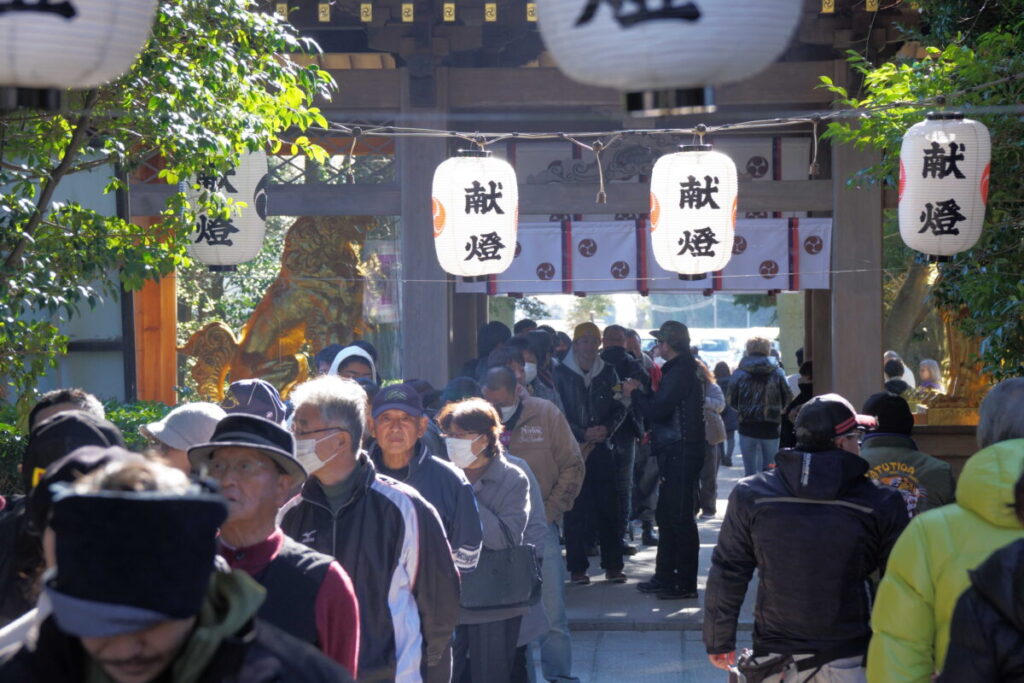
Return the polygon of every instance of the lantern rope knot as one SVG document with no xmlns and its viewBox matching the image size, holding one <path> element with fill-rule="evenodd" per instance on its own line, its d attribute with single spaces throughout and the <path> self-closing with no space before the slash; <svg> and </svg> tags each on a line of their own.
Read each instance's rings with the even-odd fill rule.
<svg viewBox="0 0 1024 683">
<path fill-rule="evenodd" d="M 821 120 L 820 115 L 815 114 L 810 117 L 812 125 L 812 157 L 809 169 L 809 176 L 813 178 L 818 176 L 820 172 L 820 168 L 818 162 L 818 146 L 819 142 L 818 135 L 818 126 Z"/>
</svg>

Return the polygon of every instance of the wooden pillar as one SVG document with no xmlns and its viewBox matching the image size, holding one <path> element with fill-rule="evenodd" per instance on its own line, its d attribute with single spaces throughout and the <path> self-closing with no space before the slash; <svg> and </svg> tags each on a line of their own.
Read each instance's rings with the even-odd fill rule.
<svg viewBox="0 0 1024 683">
<path fill-rule="evenodd" d="M 805 312 L 809 319 L 805 328 L 805 359 L 813 361 L 813 383 L 815 395 L 833 391 L 832 358 L 831 295 L 830 290 L 811 290 L 807 292 L 807 308 Z"/>
<path fill-rule="evenodd" d="M 840 393 L 859 409 L 867 397 L 881 389 L 880 372 L 883 338 L 882 297 L 882 192 L 878 185 L 846 185 L 856 172 L 877 162 L 879 154 L 872 150 L 859 150 L 850 145 L 835 145 L 832 150 L 832 167 L 834 210 L 832 246 L 831 327 L 831 390 Z"/>
<path fill-rule="evenodd" d="M 174 388 L 177 383 L 176 325 L 177 318 L 176 277 L 173 273 L 157 282 L 147 281 L 142 289 L 134 293 L 135 343 L 137 378 L 137 395 L 139 400 L 158 401 L 173 406 L 178 401 Z"/>
<path fill-rule="evenodd" d="M 431 192 L 434 170 L 446 157 L 447 148 L 445 139 L 400 137 L 396 142 L 401 189 L 401 249 L 400 256 L 402 279 L 402 373 L 404 377 L 424 379 L 441 388 L 449 379 L 450 312 L 451 288 L 447 274 L 440 268 L 434 251 L 431 206 Z M 447 100 L 445 70 L 421 67 L 416 69 L 402 68 L 402 126 L 442 129 L 447 125 L 441 113 Z"/>
</svg>

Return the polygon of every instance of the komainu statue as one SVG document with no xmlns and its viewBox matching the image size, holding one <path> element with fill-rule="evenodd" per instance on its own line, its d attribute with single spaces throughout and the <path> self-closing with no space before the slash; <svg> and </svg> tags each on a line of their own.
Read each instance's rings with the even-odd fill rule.
<svg viewBox="0 0 1024 683">
<path fill-rule="evenodd" d="M 366 234 L 374 224 L 373 217 L 299 217 L 287 232 L 278 276 L 265 293 L 238 336 L 223 322 L 213 322 L 196 332 L 179 351 L 197 359 L 191 373 L 204 400 L 222 401 L 227 381 L 258 377 L 272 382 L 285 398 L 292 388 L 309 377 L 307 360 L 301 349 L 308 342 L 312 348 L 319 349 L 330 343 L 346 341 L 363 334 L 363 278 L 360 255 Z"/>
</svg>

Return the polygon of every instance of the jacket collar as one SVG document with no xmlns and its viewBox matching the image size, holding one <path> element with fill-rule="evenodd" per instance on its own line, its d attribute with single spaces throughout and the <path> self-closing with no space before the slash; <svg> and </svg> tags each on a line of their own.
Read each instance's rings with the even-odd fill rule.
<svg viewBox="0 0 1024 683">
<path fill-rule="evenodd" d="M 887 447 L 907 448 L 915 451 L 919 450 L 915 441 L 909 436 L 903 434 L 878 432 L 872 432 L 864 436 L 861 445 L 862 450 L 867 449 Z"/>
<path fill-rule="evenodd" d="M 789 450 L 780 451 L 776 457 L 777 466 L 776 471 L 789 490 L 797 497 L 821 500 L 832 500 L 841 498 L 848 489 L 857 483 L 865 480 L 865 475 L 869 468 L 867 461 L 857 455 L 837 449 L 812 452 Z"/>
<path fill-rule="evenodd" d="M 348 504 L 360 498 L 370 486 L 378 474 L 372 460 L 365 450 L 361 450 L 357 456 L 357 467 L 350 476 L 361 477 L 356 483 L 352 496 L 348 502 Z M 314 475 L 309 476 L 301 491 L 302 498 L 310 502 L 329 509 L 328 501 L 318 478 Z"/>
<path fill-rule="evenodd" d="M 583 378 L 585 385 L 589 386 L 590 382 L 602 372 L 605 366 L 605 362 L 598 356 L 595 361 L 589 372 L 584 372 L 580 367 L 574 356 L 574 352 L 571 348 L 563 363 L 567 369 Z"/>
<path fill-rule="evenodd" d="M 433 454 L 428 452 L 427 447 L 420 438 L 413 446 L 413 454 L 408 464 L 410 478 L 414 471 L 418 469 L 428 457 Z M 382 464 L 383 455 L 379 445 L 375 442 L 369 454 L 369 456 L 375 467 Z"/>
</svg>

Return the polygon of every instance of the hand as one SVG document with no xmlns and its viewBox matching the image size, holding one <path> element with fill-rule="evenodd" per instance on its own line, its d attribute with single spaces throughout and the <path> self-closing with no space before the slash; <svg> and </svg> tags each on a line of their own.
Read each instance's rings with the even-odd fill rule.
<svg viewBox="0 0 1024 683">
<path fill-rule="evenodd" d="M 608 432 L 606 427 L 598 425 L 586 429 L 584 435 L 586 442 L 599 442 L 605 440 L 607 437 Z"/>
<path fill-rule="evenodd" d="M 720 654 L 709 654 L 709 661 L 716 667 L 724 670 L 729 671 L 731 667 L 735 665 L 736 661 L 736 651 Z"/>
<path fill-rule="evenodd" d="M 640 388 L 640 382 L 635 379 L 628 379 L 623 383 L 623 387 L 622 391 L 626 396 L 630 396 L 634 391 Z"/>
</svg>

